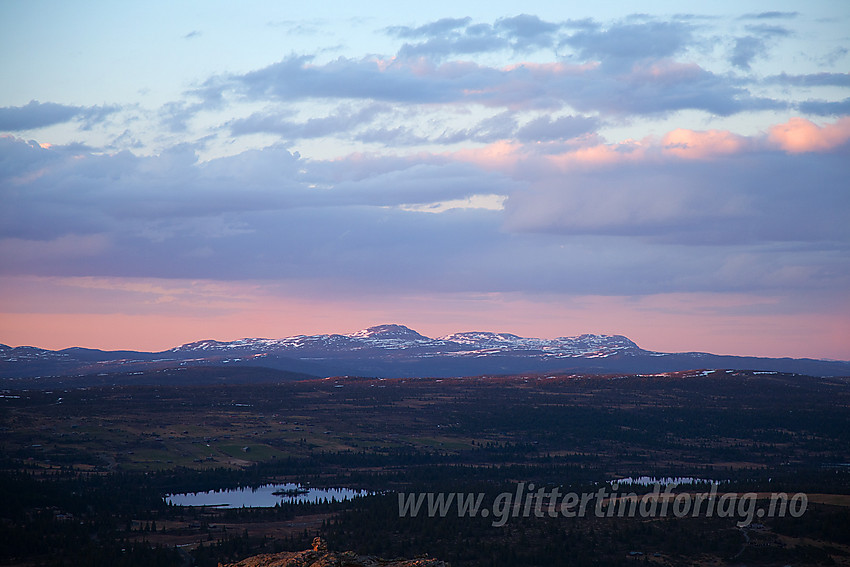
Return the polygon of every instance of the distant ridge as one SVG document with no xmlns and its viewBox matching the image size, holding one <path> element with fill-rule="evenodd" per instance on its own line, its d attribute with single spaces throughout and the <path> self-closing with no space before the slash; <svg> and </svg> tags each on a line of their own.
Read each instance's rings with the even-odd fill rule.
<svg viewBox="0 0 850 567">
<path fill-rule="evenodd" d="M 436 338 L 429 338 L 403 325 L 385 324 L 346 334 L 297 335 L 280 339 L 246 338 L 233 341 L 200 340 L 160 352 L 112 351 L 78 348 L 54 351 L 30 347 L 10 347 L 0 344 L 0 378 L 8 382 L 23 378 L 101 374 L 198 366 L 261 367 L 312 376 L 353 375 L 384 377 L 434 376 L 439 377 L 555 371 L 650 373 L 712 368 L 773 371 L 823 376 L 850 376 L 850 362 L 805 359 L 723 356 L 706 353 L 663 353 L 644 350 L 625 336 L 592 334 L 546 339 L 521 337 L 513 334 L 482 331 L 459 332 Z"/>
</svg>

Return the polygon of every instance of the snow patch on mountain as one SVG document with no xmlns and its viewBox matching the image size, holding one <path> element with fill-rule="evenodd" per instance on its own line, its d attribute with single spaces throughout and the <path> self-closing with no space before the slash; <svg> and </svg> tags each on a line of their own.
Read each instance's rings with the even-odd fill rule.
<svg viewBox="0 0 850 567">
<path fill-rule="evenodd" d="M 371 327 L 352 333 L 344 335 L 353 338 L 361 339 L 396 340 L 429 340 L 428 338 L 409 328 L 403 325 L 393 324 L 385 324 Z"/>
</svg>

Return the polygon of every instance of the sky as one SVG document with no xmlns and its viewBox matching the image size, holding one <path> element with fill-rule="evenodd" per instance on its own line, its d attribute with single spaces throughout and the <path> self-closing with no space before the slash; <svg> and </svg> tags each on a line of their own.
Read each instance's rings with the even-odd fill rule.
<svg viewBox="0 0 850 567">
<path fill-rule="evenodd" d="M 216 2 L 0 1 L 0 332 L 0 344 L 160 351 L 193 340 L 353 332 L 375 324 L 400 323 L 431 337 L 480 329 L 547 338 L 585 333 L 624 334 L 649 351 L 850 359 L 850 3 L 836 1 L 588 2 Z"/>
</svg>

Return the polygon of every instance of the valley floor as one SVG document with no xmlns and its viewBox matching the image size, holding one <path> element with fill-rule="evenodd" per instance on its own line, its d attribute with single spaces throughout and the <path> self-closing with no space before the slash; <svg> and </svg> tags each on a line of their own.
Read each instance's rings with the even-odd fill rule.
<svg viewBox="0 0 850 567">
<path fill-rule="evenodd" d="M 381 379 L 341 378 L 267 384 L 228 384 L 224 369 L 215 384 L 194 386 L 115 386 L 47 391 L 5 391 L 1 400 L 2 527 L 8 536 L 0 545 L 0 565 L 59 564 L 56 558 L 72 549 L 82 564 L 169 565 L 215 565 L 257 553 L 305 549 L 316 534 L 327 538 L 332 548 L 390 557 L 428 553 L 456 566 L 500 564 L 544 565 L 629 564 L 638 560 L 662 565 L 709 564 L 850 564 L 850 380 L 720 370 L 647 376 L 537 375 L 451 379 Z M 740 526 L 740 517 L 580 517 L 517 515 L 496 527 L 492 517 L 441 514 L 400 515 L 398 493 L 484 494 L 488 503 L 523 484 L 588 494 L 609 480 L 645 476 L 721 480 L 723 493 L 756 493 L 761 506 L 772 493 L 805 494 L 808 507 L 800 517 L 769 517 Z M 274 481 L 368 489 L 377 494 L 350 502 L 229 510 L 167 506 L 165 494 L 260 484 Z M 708 487 L 700 484 L 678 489 L 695 495 Z M 634 485 L 639 497 L 652 488 Z"/>
</svg>

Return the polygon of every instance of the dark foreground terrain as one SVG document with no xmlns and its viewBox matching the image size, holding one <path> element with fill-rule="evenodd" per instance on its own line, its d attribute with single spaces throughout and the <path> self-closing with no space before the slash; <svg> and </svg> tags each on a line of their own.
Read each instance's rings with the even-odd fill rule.
<svg viewBox="0 0 850 567">
<path fill-rule="evenodd" d="M 214 385 L 154 386 L 101 386 L 76 389 L 3 391 L 0 400 L 0 565 L 218 565 L 257 554 L 307 550 L 317 534 L 325 538 L 331 549 L 390 558 L 428 555 L 459 565 L 617 565 L 638 562 L 662 565 L 850 565 L 850 380 L 762 372 L 694 371 L 655 375 L 557 375 L 393 380 L 340 378 L 255 384 L 231 384 L 226 369 L 189 369 L 213 378 Z M 749 494 L 759 510 L 766 510 L 772 494 L 802 495 L 807 503 L 801 513 L 755 515 L 755 508 L 734 508 L 729 514 L 673 514 L 673 504 L 665 515 L 606 512 L 629 498 L 607 500 L 578 518 L 549 506 L 552 490 L 594 495 L 611 480 L 643 476 L 697 478 L 675 491 L 694 496 L 708 491 L 713 480 L 719 493 Z M 373 495 L 342 503 L 280 504 L 272 508 L 190 508 L 166 504 L 166 494 L 257 485 L 274 481 L 371 490 Z M 465 515 L 449 505 L 441 513 L 425 499 L 420 512 L 400 514 L 400 497 L 427 495 L 481 495 L 482 513 Z M 638 500 L 653 486 L 621 485 Z"/>
</svg>

